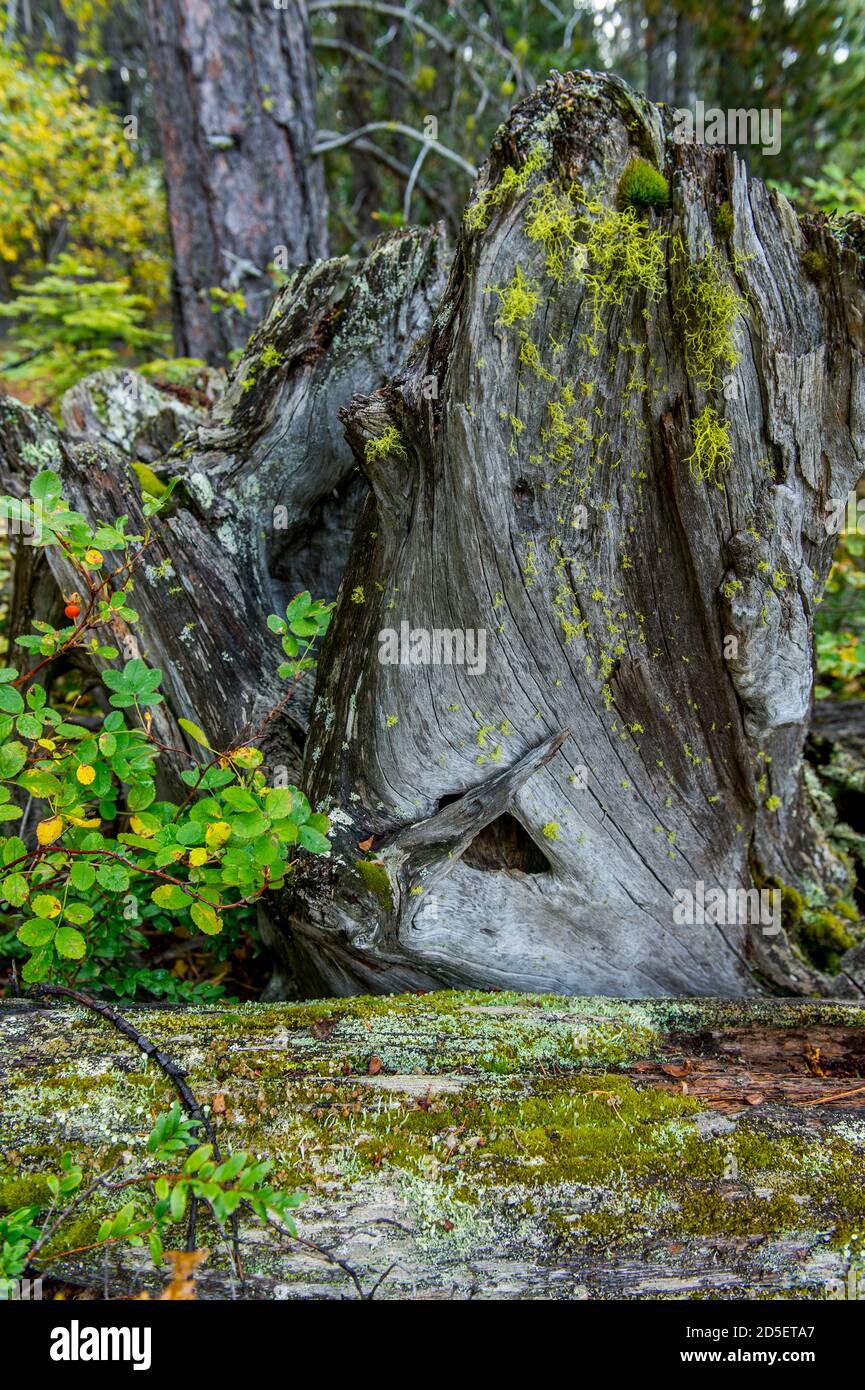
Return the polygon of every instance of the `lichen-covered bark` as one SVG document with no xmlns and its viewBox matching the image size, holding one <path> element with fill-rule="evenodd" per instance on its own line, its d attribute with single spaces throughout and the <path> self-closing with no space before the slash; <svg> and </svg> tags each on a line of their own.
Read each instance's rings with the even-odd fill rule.
<svg viewBox="0 0 865 1390">
<path fill-rule="evenodd" d="M 852 1272 L 862 1269 L 857 1239 L 863 1224 L 865 1013 L 852 1005 L 694 1000 L 631 1000 L 444 993 L 424 997 L 333 999 L 290 1005 L 134 1010 L 136 1026 L 184 1068 L 226 1151 L 243 1149 L 274 1161 L 274 1185 L 308 1194 L 298 1213 L 299 1234 L 351 1263 L 367 1292 L 383 1274 L 379 1298 L 812 1298 L 844 1296 Z M 171 1085 L 129 1042 L 92 1013 L 8 1004 L 0 1008 L 0 1213 L 42 1197 L 59 1150 L 70 1150 L 90 1178 L 114 1161 L 140 1157 L 153 1117 L 174 1100 Z M 305 1299 L 358 1296 L 344 1271 L 308 1249 L 243 1223 L 241 1297 Z M 113 1249 L 106 1264 L 113 1294 L 158 1288 L 161 1280 L 142 1253 Z M 198 1238 L 213 1251 L 198 1282 L 200 1296 L 226 1296 L 231 1290 L 222 1247 L 203 1218 Z M 87 1244 L 107 1206 L 104 1196 L 85 1206 L 54 1250 Z M 103 1282 L 102 1255 L 63 1260 L 55 1271 L 72 1280 Z M 123 1187 L 114 1204 L 139 1199 L 136 1188 Z"/>
<path fill-rule="evenodd" d="M 347 430 L 371 485 L 320 677 L 304 772 L 315 798 L 348 813 L 330 885 L 301 890 L 294 923 L 295 969 L 312 969 L 327 990 L 473 984 L 612 993 L 819 991 L 829 987 L 778 931 L 752 921 L 676 920 L 676 892 L 844 879 L 812 825 L 799 774 L 813 681 L 812 620 L 834 549 L 825 504 L 846 495 L 863 470 L 865 275 L 854 229 L 838 237 L 823 222 L 799 222 L 784 197 L 747 178 L 745 167 L 722 151 L 675 143 L 662 115 L 613 78 L 576 73 L 556 78 L 514 110 L 476 187 L 448 288 L 425 350 L 390 388 L 349 407 Z M 423 652 L 380 663 L 382 632 L 486 632 L 486 670 L 424 661 Z M 619 180 L 637 155 L 666 173 L 671 204 L 636 227 L 621 219 Z M 522 779 L 520 761 L 568 729 L 556 755 Z M 405 858 L 405 841 L 421 832 L 438 848 L 421 863 Z M 501 844 L 508 835 L 543 859 L 532 871 Z M 513 774 L 504 806 L 484 788 L 504 768 Z M 730 455 L 715 466 L 700 432 Z"/>
<path fill-rule="evenodd" d="M 339 424 L 339 410 L 357 390 L 373 390 L 402 366 L 410 346 L 428 327 L 443 284 L 448 254 L 442 232 L 436 229 L 384 237 L 356 267 L 339 258 L 297 270 L 276 297 L 212 415 L 182 402 L 128 372 L 97 374 L 78 384 L 63 402 L 74 438 L 65 438 L 42 413 L 0 397 L 0 488 L 24 496 L 31 476 L 42 466 L 56 467 L 75 506 L 93 520 L 129 515 L 129 534 L 143 530 L 141 484 L 130 459 L 144 458 L 163 481 L 176 476 L 181 481 L 136 583 L 135 602 L 141 624 L 120 636 L 123 659 L 142 654 L 163 670 L 167 707 L 156 712 L 160 719 L 192 718 L 208 731 L 215 747 L 229 747 L 253 729 L 286 692 L 275 673 L 282 654 L 265 624 L 303 586 L 328 599 L 338 588 L 360 500 L 355 461 Z M 299 776 L 299 748 L 310 692 L 302 685 L 285 718 L 270 725 L 268 748 L 273 763 Z M 161 461 L 153 457 L 153 438 L 163 439 L 171 421 L 191 434 Z M 53 549 L 48 556 L 60 588 L 70 585 L 62 555 Z M 185 736 L 169 721 L 165 742 L 182 747 Z"/>
<path fill-rule="evenodd" d="M 273 290 L 266 268 L 276 261 L 284 269 L 326 255 L 326 197 L 321 163 L 309 157 L 315 134 L 315 80 L 305 8 L 299 0 L 285 0 L 280 5 L 204 0 L 148 0 L 144 7 L 149 36 L 156 120 L 160 133 L 168 199 L 174 267 L 175 342 L 179 355 L 199 357 L 213 364 L 226 360 L 229 349 L 242 347 L 251 329 L 260 321 Z M 241 291 L 247 304 L 244 312 L 212 313 L 210 289 Z"/>
</svg>

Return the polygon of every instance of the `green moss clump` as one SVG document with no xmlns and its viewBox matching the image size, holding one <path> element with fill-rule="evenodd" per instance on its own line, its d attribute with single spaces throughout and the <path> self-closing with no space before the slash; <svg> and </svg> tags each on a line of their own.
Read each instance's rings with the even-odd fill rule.
<svg viewBox="0 0 865 1390">
<path fill-rule="evenodd" d="M 675 299 L 676 322 L 684 342 L 686 367 L 689 373 L 699 378 L 706 389 L 714 386 L 718 365 L 723 362 L 732 368 L 741 358 L 734 346 L 733 331 L 736 320 L 743 308 L 743 301 L 725 277 L 723 265 L 717 252 L 713 249 L 697 263 L 689 267 L 678 289 Z M 678 255 L 684 251 L 683 244 L 679 241 L 676 248 Z"/>
<path fill-rule="evenodd" d="M 390 882 L 386 868 L 381 861 L 357 860 L 354 864 L 364 885 L 378 900 L 382 906 L 388 911 L 392 909 L 393 902 Z"/>
<path fill-rule="evenodd" d="M 726 241 L 732 238 L 735 226 L 735 219 L 731 203 L 726 199 L 716 209 L 713 220 L 713 225 L 717 236 Z"/>
<path fill-rule="evenodd" d="M 729 422 L 720 420 L 714 408 L 708 404 L 692 424 L 693 451 L 686 461 L 693 477 L 698 481 L 716 481 L 717 475 L 729 467 L 732 456 L 732 448 L 729 436 Z"/>
<path fill-rule="evenodd" d="M 840 966 L 840 957 L 857 943 L 857 938 L 850 929 L 850 923 L 828 909 L 807 915 L 799 925 L 797 934 L 799 942 L 817 968 L 836 974 Z"/>
<path fill-rule="evenodd" d="M 48 1205 L 51 1199 L 45 1174 L 26 1174 L 0 1182 L 0 1214 L 5 1214 L 26 1206 L 42 1207 Z"/>
<path fill-rule="evenodd" d="M 390 456 L 405 460 L 407 454 L 401 434 L 395 426 L 388 426 L 379 437 L 366 441 L 365 448 L 365 457 L 368 462 L 374 462 Z"/>
<path fill-rule="evenodd" d="M 826 274 L 826 264 L 825 259 L 821 253 L 815 249 L 810 249 L 801 256 L 801 264 L 806 274 L 811 278 L 815 280 L 819 280 Z"/>
<path fill-rule="evenodd" d="M 629 207 L 637 209 L 660 208 L 667 206 L 670 194 L 669 184 L 666 178 L 652 165 L 642 158 L 634 158 L 629 162 L 623 173 L 618 186 L 618 202 L 620 207 Z"/>
</svg>

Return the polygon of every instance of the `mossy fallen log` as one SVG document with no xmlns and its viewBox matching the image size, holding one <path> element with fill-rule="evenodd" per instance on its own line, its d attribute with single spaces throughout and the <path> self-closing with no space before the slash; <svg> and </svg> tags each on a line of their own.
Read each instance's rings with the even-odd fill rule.
<svg viewBox="0 0 865 1390">
<path fill-rule="evenodd" d="M 244 1149 L 275 1161 L 274 1186 L 307 1193 L 298 1217 L 299 1234 L 352 1267 L 361 1288 L 381 1298 L 816 1298 L 844 1295 L 861 1265 L 865 1216 L 865 1010 L 853 1004 L 792 1001 L 642 1000 L 444 992 L 420 996 L 333 999 L 295 1004 L 129 1009 L 134 1025 L 182 1067 L 217 1131 L 223 1151 Z M 44 1177 L 69 1149 L 89 1177 L 126 1157 L 140 1157 L 153 1118 L 176 1098 L 170 1079 L 103 1019 L 81 1008 L 0 1003 L 0 1213 L 46 1197 Z M 198 1277 L 199 1296 L 291 1299 L 357 1297 L 358 1287 L 343 1267 L 255 1222 L 241 1223 L 242 1283 L 231 1285 L 224 1248 L 203 1219 L 198 1241 L 212 1250 Z M 105 1284 L 114 1296 L 159 1289 L 165 1281 L 144 1252 L 114 1247 L 107 1261 L 88 1252 L 61 1260 L 51 1271 L 72 1282 Z M 104 1193 L 82 1207 L 59 1249 L 87 1246 L 111 1202 Z M 113 1206 L 136 1196 L 128 1186 Z"/>
</svg>

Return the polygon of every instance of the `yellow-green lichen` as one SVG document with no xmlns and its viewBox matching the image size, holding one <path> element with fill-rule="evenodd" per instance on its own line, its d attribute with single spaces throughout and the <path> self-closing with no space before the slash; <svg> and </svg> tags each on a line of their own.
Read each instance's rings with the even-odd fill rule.
<svg viewBox="0 0 865 1390">
<path fill-rule="evenodd" d="M 684 344 L 685 361 L 688 372 L 697 377 L 707 390 L 714 385 L 719 364 L 735 366 L 741 356 L 734 344 L 734 326 L 743 308 L 743 301 L 727 278 L 724 265 L 718 252 L 713 248 L 695 264 L 688 267 L 675 294 L 675 319 Z M 679 237 L 674 248 L 677 258 L 685 255 L 684 245 Z"/>
<path fill-rule="evenodd" d="M 374 462 L 390 456 L 406 460 L 407 454 L 401 432 L 394 426 L 388 426 L 380 436 L 366 441 L 364 452 L 367 461 Z"/>
<path fill-rule="evenodd" d="M 715 408 L 708 404 L 692 423 L 692 433 L 693 451 L 686 460 L 692 476 L 698 481 L 717 482 L 718 474 L 728 470 L 732 457 L 729 422 L 720 419 Z"/>
</svg>

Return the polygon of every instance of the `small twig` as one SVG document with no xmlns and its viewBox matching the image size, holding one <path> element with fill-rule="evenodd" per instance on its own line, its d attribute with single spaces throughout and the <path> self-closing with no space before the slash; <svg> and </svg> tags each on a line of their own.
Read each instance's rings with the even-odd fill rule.
<svg viewBox="0 0 865 1390">
<path fill-rule="evenodd" d="M 827 1103 L 865 1092 L 865 1085 L 861 1085 L 851 1089 L 803 1101 L 795 1101 L 791 1103 L 805 1107 L 808 1107 Z"/>
<path fill-rule="evenodd" d="M 85 1008 L 97 1013 L 133 1042 L 146 1056 L 151 1057 L 169 1078 L 177 1091 L 190 1117 L 199 1123 L 212 1146 L 217 1161 L 221 1162 L 218 1142 L 213 1127 L 196 1100 L 184 1072 L 164 1053 L 130 1022 L 111 1007 L 76 990 L 63 986 L 47 984 L 37 984 L 31 987 L 31 995 L 70 998 Z"/>
</svg>

